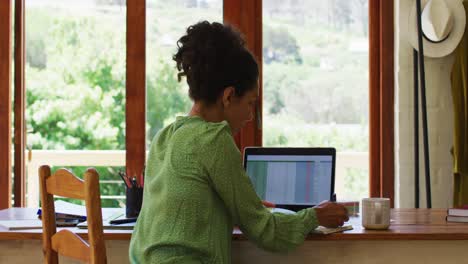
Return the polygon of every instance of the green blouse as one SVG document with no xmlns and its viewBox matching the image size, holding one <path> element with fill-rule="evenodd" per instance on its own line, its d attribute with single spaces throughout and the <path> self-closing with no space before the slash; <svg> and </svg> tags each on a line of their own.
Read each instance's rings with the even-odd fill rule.
<svg viewBox="0 0 468 264">
<path fill-rule="evenodd" d="M 294 249 L 304 241 L 306 235 L 318 225 L 314 208 L 309 208 L 292 215 L 271 212 L 263 206 L 243 168 L 241 155 L 233 139 L 228 122 L 213 123 L 207 122 L 199 117 L 178 117 L 176 121 L 159 132 L 153 141 L 149 153 L 145 178 L 143 205 L 132 236 L 129 255 L 131 263 L 231 263 L 231 245 L 233 226 L 238 225 L 246 237 L 260 247 L 272 251 L 288 251 Z"/>
</svg>

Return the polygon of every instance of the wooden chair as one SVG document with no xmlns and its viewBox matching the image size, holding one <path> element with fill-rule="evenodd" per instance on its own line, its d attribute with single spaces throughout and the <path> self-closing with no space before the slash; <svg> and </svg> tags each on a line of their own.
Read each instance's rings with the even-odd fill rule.
<svg viewBox="0 0 468 264">
<path fill-rule="evenodd" d="M 44 263 L 53 264 L 58 263 L 58 254 L 86 262 L 97 264 L 106 263 L 106 251 L 103 236 L 101 205 L 99 186 L 99 176 L 95 169 L 88 169 L 84 175 L 84 181 L 78 178 L 69 171 L 65 169 L 60 169 L 51 175 L 51 171 L 49 166 L 44 165 L 40 167 L 39 171 L 42 208 L 43 242 Z M 54 201 L 54 195 L 70 198 L 85 200 L 88 226 L 88 232 L 89 244 L 76 234 L 66 229 L 56 232 L 56 227 Z"/>
</svg>

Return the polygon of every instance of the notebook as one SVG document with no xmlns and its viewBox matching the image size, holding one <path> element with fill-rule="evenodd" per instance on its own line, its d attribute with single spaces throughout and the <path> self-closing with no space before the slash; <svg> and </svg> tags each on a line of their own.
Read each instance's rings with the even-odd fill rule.
<svg viewBox="0 0 468 264">
<path fill-rule="evenodd" d="M 328 228 L 321 226 L 318 227 L 313 231 L 311 233 L 325 234 L 329 234 L 346 231 L 347 230 L 352 230 L 353 228 L 353 226 L 351 225 L 345 225 L 340 227 L 334 228 Z"/>
<path fill-rule="evenodd" d="M 332 200 L 334 192 L 335 167 L 336 151 L 334 148 L 275 148 L 249 147 L 245 149 L 244 158 L 244 167 L 253 184 L 255 191 L 261 199 L 274 203 L 278 207 L 296 211 L 314 206 L 325 200 Z"/>
</svg>

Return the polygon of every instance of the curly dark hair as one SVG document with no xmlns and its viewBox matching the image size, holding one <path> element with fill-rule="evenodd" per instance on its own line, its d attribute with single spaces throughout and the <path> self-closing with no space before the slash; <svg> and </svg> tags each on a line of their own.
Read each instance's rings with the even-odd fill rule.
<svg viewBox="0 0 468 264">
<path fill-rule="evenodd" d="M 215 22 L 202 21 L 188 27 L 185 35 L 180 38 L 177 42 L 178 49 L 173 58 L 177 65 L 179 80 L 181 76 L 186 76 L 189 87 L 189 96 L 195 101 L 202 101 L 208 104 L 215 103 L 226 87 L 233 86 L 237 96 L 242 96 L 249 90 L 254 88 L 258 78 L 259 72 L 257 63 L 255 59 L 245 46 L 245 42 L 240 33 L 230 26 Z"/>
</svg>

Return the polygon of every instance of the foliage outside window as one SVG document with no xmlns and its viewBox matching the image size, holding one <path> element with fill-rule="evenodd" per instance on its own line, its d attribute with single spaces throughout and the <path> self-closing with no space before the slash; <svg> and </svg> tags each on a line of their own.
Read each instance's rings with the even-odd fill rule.
<svg viewBox="0 0 468 264">
<path fill-rule="evenodd" d="M 188 96 L 188 88 L 184 77 L 180 83 L 177 79 L 177 70 L 172 57 L 176 50 L 177 40 L 185 33 L 187 26 L 202 20 L 215 21 L 222 22 L 223 18 L 222 4 L 222 0 L 185 0 L 171 1 L 147 0 L 147 32 L 146 36 L 147 58 L 147 144 L 148 147 L 151 141 L 159 130 L 174 120 L 177 115 L 186 115 L 190 109 L 191 102 Z"/>
<path fill-rule="evenodd" d="M 125 150 L 125 56 L 126 48 L 125 39 L 126 17 L 125 5 L 114 1 L 81 1 L 35 0 L 26 2 L 25 26 L 26 42 L 26 64 L 25 71 L 27 104 L 26 109 L 27 133 L 27 148 L 35 150 Z M 117 196 L 124 192 L 123 185 L 116 181 L 121 181 L 114 168 L 105 168 L 97 167 L 101 177 L 101 182 L 111 182 L 101 186 L 101 194 Z M 118 200 L 112 201 L 103 199 L 103 206 L 121 206 Z M 76 175 L 81 177 L 85 168 L 74 168 Z M 38 175 L 27 175 L 30 179 Z"/>
<path fill-rule="evenodd" d="M 368 152 L 368 31 L 368 0 L 290 0 L 286 1 L 266 0 L 263 4 L 263 100 L 264 109 L 263 146 L 314 147 L 335 147 L 338 152 Z M 342 185 L 345 193 L 340 193 L 340 199 L 358 200 L 368 195 L 368 169 L 360 170 L 352 169 L 346 171 L 345 176 L 337 179 L 337 185 Z"/>
</svg>

